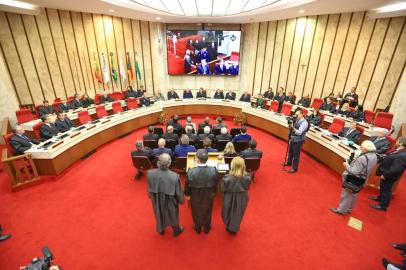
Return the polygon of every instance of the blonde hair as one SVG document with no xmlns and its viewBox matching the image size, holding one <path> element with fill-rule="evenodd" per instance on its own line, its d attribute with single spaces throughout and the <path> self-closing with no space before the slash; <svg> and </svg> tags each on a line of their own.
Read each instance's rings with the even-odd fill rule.
<svg viewBox="0 0 406 270">
<path fill-rule="evenodd" d="M 342 107 L 342 111 L 344 109 L 349 110 L 349 103 L 344 103 Z"/>
<path fill-rule="evenodd" d="M 225 147 L 224 152 L 225 153 L 229 154 L 233 154 L 236 153 L 234 146 L 232 142 L 228 142 Z"/>
<path fill-rule="evenodd" d="M 236 157 L 232 159 L 231 164 L 231 168 L 229 174 L 236 177 L 241 177 L 245 175 L 246 175 L 246 168 L 244 159 L 240 157 Z"/>
</svg>

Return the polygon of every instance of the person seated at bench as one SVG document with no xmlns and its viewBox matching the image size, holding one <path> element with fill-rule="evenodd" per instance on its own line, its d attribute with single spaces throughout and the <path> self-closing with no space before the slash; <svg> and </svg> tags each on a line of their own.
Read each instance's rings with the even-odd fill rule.
<svg viewBox="0 0 406 270">
<path fill-rule="evenodd" d="M 234 145 L 237 141 L 249 141 L 251 140 L 251 136 L 248 134 L 247 133 L 247 128 L 246 126 L 242 126 L 240 130 L 240 134 L 236 135 L 233 140 Z"/>
<path fill-rule="evenodd" d="M 218 89 L 217 89 L 215 93 L 213 98 L 216 99 L 224 99 L 224 94 L 222 90 Z"/>
<path fill-rule="evenodd" d="M 307 117 L 307 120 L 309 124 L 319 127 L 321 123 L 322 120 L 320 115 L 319 114 L 319 110 L 315 109 L 312 114 Z"/>
<path fill-rule="evenodd" d="M 173 133 L 174 129 L 172 126 L 168 126 L 166 130 L 166 132 L 163 136 L 164 139 L 169 140 L 174 140 L 174 141 L 178 140 L 178 134 Z"/>
<path fill-rule="evenodd" d="M 75 94 L 74 97 L 74 99 L 71 103 L 73 108 L 75 109 L 83 107 L 83 104 L 80 98 L 79 94 Z"/>
<path fill-rule="evenodd" d="M 112 98 L 105 92 L 103 95 L 102 97 L 101 95 L 100 102 L 102 104 L 112 102 L 115 100 Z"/>
<path fill-rule="evenodd" d="M 29 136 L 25 134 L 25 131 L 21 125 L 17 125 L 14 132 L 15 134 L 11 137 L 10 141 L 10 145 L 14 151 L 14 155 L 20 155 L 24 154 L 24 152 L 30 149 L 34 144 L 38 144 L 40 143 L 38 140 L 30 138 Z"/>
<path fill-rule="evenodd" d="M 39 109 L 39 113 L 40 117 L 46 116 L 47 115 L 52 114 L 54 113 L 54 109 L 53 108 L 49 103 L 47 100 L 44 100 L 42 105 L 41 105 Z"/>
<path fill-rule="evenodd" d="M 325 102 L 323 102 L 320 108 L 321 111 L 327 111 L 331 113 L 335 112 L 334 104 L 332 103 L 332 99 L 329 97 L 327 97 Z"/>
<path fill-rule="evenodd" d="M 188 153 L 191 152 L 195 152 L 197 151 L 195 147 L 193 145 L 189 145 L 189 139 L 187 135 L 182 135 L 181 139 L 180 140 L 180 144 L 175 147 L 174 156 L 177 157 L 187 157 Z"/>
<path fill-rule="evenodd" d="M 59 112 L 66 112 L 70 110 L 71 109 L 72 109 L 71 103 L 70 105 L 66 100 L 67 99 L 61 98 L 61 104 L 58 105 L 58 108 Z"/>
<path fill-rule="evenodd" d="M 130 84 L 127 88 L 127 90 L 125 92 L 125 99 L 132 98 L 137 98 L 137 93 Z"/>
<path fill-rule="evenodd" d="M 192 99 L 193 97 L 193 95 L 190 89 L 186 89 L 188 90 L 184 90 L 183 95 L 183 99 Z"/>
<path fill-rule="evenodd" d="M 231 141 L 232 140 L 232 136 L 228 133 L 228 131 L 226 127 L 222 127 L 224 128 L 221 128 L 221 134 L 216 136 L 216 141 L 225 140 Z"/>
<path fill-rule="evenodd" d="M 236 93 L 234 91 L 230 91 L 226 93 L 225 99 L 228 100 L 235 100 L 236 98 Z"/>
<path fill-rule="evenodd" d="M 227 127 L 227 126 L 224 122 L 223 124 L 223 119 L 221 117 L 217 117 L 216 119 L 216 123 L 213 128 L 214 129 L 220 129 L 224 127 L 228 128 Z"/>
<path fill-rule="evenodd" d="M 214 141 L 215 139 L 214 135 L 210 133 L 211 131 L 210 127 L 209 126 L 205 126 L 207 127 L 204 127 L 203 132 L 204 132 L 203 134 L 199 134 L 199 140 L 203 141 L 205 138 L 209 138 L 210 140 Z"/>
<path fill-rule="evenodd" d="M 341 115 L 345 117 L 350 117 L 351 113 L 351 111 L 349 109 L 349 103 L 344 103 L 340 110 L 337 112 Z"/>
<path fill-rule="evenodd" d="M 214 148 L 211 147 L 212 141 L 210 138 L 206 137 L 203 141 L 203 147 L 208 153 L 211 152 L 218 152 L 218 150 Z"/>
<path fill-rule="evenodd" d="M 262 158 L 262 151 L 256 149 L 257 145 L 257 143 L 255 140 L 251 140 L 249 143 L 249 148 L 245 150 L 242 151 L 240 155 L 243 158 Z"/>
<path fill-rule="evenodd" d="M 306 107 L 310 107 L 311 101 L 309 94 L 307 94 L 307 95 L 303 97 L 299 100 L 297 104 L 299 105 L 308 108 Z"/>
<path fill-rule="evenodd" d="M 192 129 L 194 134 L 195 133 L 197 132 L 196 128 L 196 124 L 193 122 L 192 121 L 192 117 L 188 116 L 187 115 L 185 127 L 188 126 L 190 126 Z"/>
<path fill-rule="evenodd" d="M 143 136 L 143 140 L 158 140 L 159 138 L 158 134 L 154 134 L 154 128 L 153 126 L 149 126 L 148 129 L 148 133 Z"/>
<path fill-rule="evenodd" d="M 44 123 L 45 124 L 40 127 L 40 135 L 43 140 L 47 140 L 50 139 L 55 136 L 59 133 L 58 129 L 53 122 L 52 122 L 50 117 L 49 116 L 45 116 L 42 118 L 41 119 Z"/>
<path fill-rule="evenodd" d="M 82 98 L 81 98 L 83 106 L 84 107 L 86 108 L 93 104 L 94 104 L 94 100 L 90 98 L 88 94 L 86 93 L 84 94 L 83 94 Z"/>
<path fill-rule="evenodd" d="M 338 135 L 356 143 L 358 143 L 358 142 L 361 137 L 361 133 L 357 130 L 356 125 L 358 124 L 354 121 L 352 122 L 351 122 L 349 127 L 344 127 L 343 129 Z"/>
<path fill-rule="evenodd" d="M 257 108 L 261 108 L 263 109 L 265 108 L 265 104 L 266 104 L 265 100 L 262 95 L 263 94 L 258 93 L 255 105 Z"/>
<path fill-rule="evenodd" d="M 171 89 L 167 94 L 167 98 L 168 100 L 175 99 L 179 99 L 179 98 L 178 94 L 173 90 L 175 89 Z"/>
<path fill-rule="evenodd" d="M 196 98 L 207 98 L 207 94 L 206 90 L 205 90 L 201 87 L 197 93 Z"/>
<path fill-rule="evenodd" d="M 356 111 L 354 111 L 350 113 L 350 117 L 351 117 L 356 121 L 361 122 L 365 121 L 365 115 L 363 110 L 363 106 L 362 105 L 358 105 L 355 110 Z"/>
<path fill-rule="evenodd" d="M 198 140 L 198 136 L 193 132 L 193 128 L 190 126 L 186 126 L 185 128 L 185 132 L 188 137 L 190 142 L 194 143 Z"/>
<path fill-rule="evenodd" d="M 156 157 L 160 156 L 161 154 L 166 153 L 170 155 L 172 158 L 172 150 L 170 148 L 166 148 L 165 146 L 166 142 L 165 139 L 161 138 L 158 141 L 158 148 L 153 149 L 153 156 Z"/>
<path fill-rule="evenodd" d="M 251 95 L 247 92 L 249 91 L 245 91 L 241 96 L 239 100 L 239 101 L 246 102 L 250 102 L 251 98 Z"/>
<path fill-rule="evenodd" d="M 59 132 L 65 132 L 72 128 L 73 126 L 73 122 L 63 113 L 58 113 L 57 115 L 57 119 L 55 122 L 56 127 L 57 127 Z"/>
<path fill-rule="evenodd" d="M 181 130 L 182 129 L 182 125 L 178 122 L 179 120 L 179 119 L 178 115 L 174 115 L 172 119 L 168 122 L 167 126 L 171 126 L 175 129 L 177 130 Z"/>
<path fill-rule="evenodd" d="M 232 142 L 228 142 L 225 147 L 223 153 L 224 157 L 234 157 L 238 156 L 237 152 L 235 150 L 234 146 Z"/>
<path fill-rule="evenodd" d="M 210 122 L 210 118 L 209 117 L 205 117 L 204 121 L 203 123 L 199 123 L 199 129 L 202 129 L 207 126 L 211 128 L 212 128 L 212 125 L 208 122 Z"/>
<path fill-rule="evenodd" d="M 154 157 L 153 152 L 149 147 L 144 147 L 143 142 L 140 140 L 139 140 L 135 142 L 136 149 L 131 152 L 131 155 L 134 157 L 139 156 L 143 156 L 148 157 L 151 161 Z"/>
<path fill-rule="evenodd" d="M 373 142 L 376 148 L 376 152 L 379 154 L 385 154 L 389 148 L 390 147 L 390 143 L 386 136 L 388 134 L 388 130 L 383 128 L 376 127 L 373 129 L 373 133 L 376 135 L 370 137 L 369 140 Z"/>
</svg>

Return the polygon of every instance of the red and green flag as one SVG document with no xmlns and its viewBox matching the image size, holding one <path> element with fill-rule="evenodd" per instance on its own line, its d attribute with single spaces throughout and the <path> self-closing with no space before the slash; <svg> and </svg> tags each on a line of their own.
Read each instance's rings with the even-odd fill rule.
<svg viewBox="0 0 406 270">
<path fill-rule="evenodd" d="M 101 84 L 103 83 L 100 69 L 99 68 L 97 59 L 95 53 L 94 54 L 94 60 L 95 68 L 94 75 L 97 82 Z"/>
<path fill-rule="evenodd" d="M 130 82 L 131 81 L 135 78 L 134 77 L 132 67 L 130 59 L 130 55 L 128 51 L 126 54 L 126 59 L 127 71 Z"/>
</svg>

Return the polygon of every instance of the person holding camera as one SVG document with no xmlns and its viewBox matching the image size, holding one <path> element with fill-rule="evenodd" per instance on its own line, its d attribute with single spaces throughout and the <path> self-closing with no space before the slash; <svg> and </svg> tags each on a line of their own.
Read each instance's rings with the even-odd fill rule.
<svg viewBox="0 0 406 270">
<path fill-rule="evenodd" d="M 306 119 L 305 119 L 302 111 L 299 110 L 295 112 L 294 120 L 289 122 L 290 133 L 289 136 L 289 142 L 288 157 L 287 161 L 282 165 L 287 166 L 293 166 L 287 173 L 296 173 L 298 169 L 300 154 L 301 149 L 305 140 L 306 135 L 309 125 Z"/>
<path fill-rule="evenodd" d="M 370 141 L 364 141 L 361 145 L 361 153 L 358 157 L 353 160 L 348 160 L 343 163 L 345 169 L 342 175 L 342 190 L 339 204 L 339 208 L 330 208 L 331 211 L 337 214 L 342 215 L 346 214 L 351 213 L 355 203 L 358 194 L 362 189 L 368 178 L 373 169 L 377 163 L 376 146 Z"/>
</svg>

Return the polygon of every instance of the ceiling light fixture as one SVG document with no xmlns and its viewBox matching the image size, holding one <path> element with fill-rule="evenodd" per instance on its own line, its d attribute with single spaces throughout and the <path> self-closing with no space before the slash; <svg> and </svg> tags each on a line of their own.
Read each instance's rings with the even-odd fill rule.
<svg viewBox="0 0 406 270">
<path fill-rule="evenodd" d="M 403 2 L 387 5 L 371 10 L 374 11 L 377 13 L 384 13 L 397 11 L 406 10 L 406 1 L 404 2 Z"/>
<path fill-rule="evenodd" d="M 35 5 L 28 3 L 19 1 L 9 0 L 0 0 L 0 5 L 4 5 L 14 7 L 23 9 L 36 10 L 38 7 Z"/>
<path fill-rule="evenodd" d="M 304 10 L 300 10 L 297 12 L 301 13 L 304 13 Z"/>
<path fill-rule="evenodd" d="M 112 9 L 107 10 L 110 12 L 114 12 L 114 10 Z"/>
<path fill-rule="evenodd" d="M 161 19 L 159 16 L 155 18 L 158 20 L 162 20 Z"/>
</svg>

